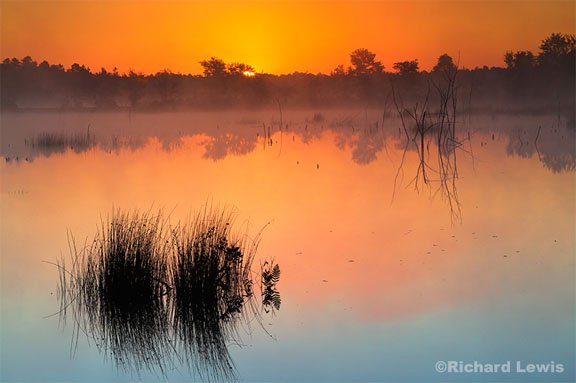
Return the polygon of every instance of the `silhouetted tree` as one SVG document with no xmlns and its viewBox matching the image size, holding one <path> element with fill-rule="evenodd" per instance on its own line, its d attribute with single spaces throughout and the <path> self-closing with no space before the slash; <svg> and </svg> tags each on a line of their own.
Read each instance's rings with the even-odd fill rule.
<svg viewBox="0 0 576 383">
<path fill-rule="evenodd" d="M 50 69 L 50 67 L 49 63 L 45 60 L 38 65 L 38 67 L 41 71 L 46 72 Z"/>
<path fill-rule="evenodd" d="M 226 75 L 227 71 L 226 65 L 224 61 L 214 57 L 212 57 L 208 60 L 204 60 L 199 63 L 203 68 L 203 72 L 205 77 L 222 77 Z"/>
<path fill-rule="evenodd" d="M 130 101 L 130 106 L 132 109 L 136 107 L 139 101 L 143 98 L 144 94 L 144 90 L 146 86 L 146 80 L 144 75 L 140 73 L 137 73 L 131 70 L 126 78 L 127 80 L 126 86 L 127 86 L 128 97 Z"/>
<path fill-rule="evenodd" d="M 95 105 L 99 108 L 114 108 L 118 107 L 116 98 L 118 93 L 119 78 L 116 72 L 110 72 L 102 67 L 99 73 L 94 74 L 94 83 L 92 92 L 94 96 Z"/>
<path fill-rule="evenodd" d="M 393 64 L 393 67 L 399 74 L 404 76 L 418 73 L 419 69 L 418 59 L 414 59 L 416 60 L 409 61 L 397 62 Z"/>
<path fill-rule="evenodd" d="M 245 74 L 245 72 L 249 72 L 252 73 L 254 72 L 254 68 L 250 65 L 243 63 L 233 63 L 226 65 L 226 70 L 227 74 L 234 76 L 241 76 Z"/>
<path fill-rule="evenodd" d="M 54 71 L 60 72 L 64 72 L 65 70 L 64 66 L 61 64 L 52 64 L 51 66 L 50 64 L 50 69 Z"/>
<path fill-rule="evenodd" d="M 93 76 L 88 67 L 75 63 L 73 63 L 67 73 L 68 82 L 72 93 L 72 101 L 76 107 L 81 107 L 84 101 L 88 100 L 93 90 Z"/>
<path fill-rule="evenodd" d="M 350 74 L 357 75 L 367 75 L 379 73 L 383 72 L 384 67 L 381 62 L 375 60 L 376 54 L 366 49 L 362 48 L 361 49 L 357 49 L 350 54 L 350 59 L 352 66 L 349 70 Z"/>
<path fill-rule="evenodd" d="M 519 51 L 515 52 L 509 51 L 504 56 L 504 62 L 506 63 L 507 69 L 506 83 L 508 88 L 509 94 L 514 96 L 516 99 L 520 99 L 531 96 L 535 90 L 534 81 L 531 81 L 530 77 L 535 75 L 536 60 L 531 51 Z"/>
<path fill-rule="evenodd" d="M 166 69 L 160 72 L 159 72 L 154 75 L 154 87 L 158 94 L 162 103 L 166 104 L 174 100 L 174 96 L 176 92 L 177 84 L 177 79 L 175 75 L 170 71 Z"/>
<path fill-rule="evenodd" d="M 508 69 L 523 71 L 527 71 L 534 68 L 535 64 L 535 58 L 531 51 L 520 51 L 514 52 L 508 51 L 510 52 L 506 52 L 504 60 L 506 64 Z"/>
<path fill-rule="evenodd" d="M 457 66 L 454 63 L 452 57 L 447 54 L 442 54 L 438 59 L 437 64 L 433 67 L 433 71 L 436 72 L 451 72 L 457 70 Z"/>
<path fill-rule="evenodd" d="M 417 60 L 394 63 L 394 68 L 400 75 L 381 74 L 384 66 L 376 59 L 376 54 L 365 49 L 357 49 L 350 54 L 350 66 L 339 65 L 327 76 L 322 74 L 294 73 L 287 75 L 261 74 L 250 81 L 244 81 L 243 72 L 253 70 L 252 66 L 242 63 L 226 64 L 223 60 L 213 57 L 201 62 L 205 78 L 193 75 L 176 75 L 166 71 L 151 75 L 133 73 L 119 75 L 116 69 L 112 72 L 105 69 L 95 73 L 83 65 L 75 63 L 70 68 L 42 61 L 39 65 L 31 57 L 3 59 L 0 65 L 0 99 L 2 108 L 24 109 L 42 107 L 64 107 L 68 106 L 114 108 L 129 106 L 141 109 L 173 106 L 176 102 L 181 107 L 206 108 L 269 106 L 271 99 L 280 98 L 283 105 L 312 107 L 346 105 L 380 105 L 390 97 L 391 78 L 397 80 L 395 85 L 406 101 L 416 100 L 426 92 L 428 78 L 441 87 L 454 80 L 458 67 L 448 54 L 441 55 L 429 76 L 418 73 Z M 575 39 L 573 35 L 553 34 L 542 41 L 538 56 L 527 51 L 507 52 L 504 58 L 507 68 L 487 67 L 458 71 L 459 81 L 463 89 L 474 89 L 474 99 L 481 109 L 484 104 L 528 101 L 545 111 L 552 108 L 562 114 L 566 108 L 573 116 L 575 69 Z M 510 103 L 512 109 L 517 105 Z"/>
<path fill-rule="evenodd" d="M 22 68 L 27 69 L 34 69 L 37 67 L 37 63 L 29 56 L 27 56 L 23 58 L 21 64 Z"/>
<path fill-rule="evenodd" d="M 542 41 L 538 58 L 538 63 L 542 66 L 552 69 L 557 69 L 561 68 L 574 71 L 574 67 L 576 52 L 576 36 L 568 34 L 563 35 L 559 33 L 554 33 Z"/>
<path fill-rule="evenodd" d="M 342 76 L 346 75 L 346 70 L 344 66 L 345 65 L 340 64 L 340 65 L 333 69 L 331 73 L 332 76 Z"/>
<path fill-rule="evenodd" d="M 69 70 L 70 73 L 85 74 L 89 74 L 90 72 L 89 68 L 88 68 L 83 65 L 77 64 L 79 63 L 73 63 Z"/>
<path fill-rule="evenodd" d="M 14 68 L 18 66 L 19 66 L 20 62 L 17 58 L 11 58 L 13 59 L 7 58 L 2 61 L 3 66 L 8 67 Z"/>
</svg>

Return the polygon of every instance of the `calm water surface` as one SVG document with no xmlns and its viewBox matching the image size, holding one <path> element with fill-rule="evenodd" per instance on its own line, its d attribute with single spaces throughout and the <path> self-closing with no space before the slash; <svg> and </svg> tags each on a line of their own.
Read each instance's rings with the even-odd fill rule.
<svg viewBox="0 0 576 383">
<path fill-rule="evenodd" d="M 0 273 L 1 281 L 0 380 L 8 382 L 156 381 L 159 377 L 144 371 L 139 376 L 119 370 L 82 335 L 71 357 L 71 325 L 63 326 L 53 314 L 59 307 L 56 295 L 58 271 L 48 263 L 68 254 L 68 231 L 80 243 L 93 236 L 99 223 L 113 209 L 164 209 L 175 223 L 209 202 L 236 210 L 237 224 L 255 233 L 266 225 L 255 263 L 272 258 L 282 267 L 280 312 L 262 317 L 264 327 L 248 325 L 242 334 L 243 345 L 229 345 L 242 380 L 252 382 L 575 381 L 575 132 L 553 116 L 471 116 L 457 130 L 460 147 L 440 158 L 434 140 L 426 143 L 423 163 L 416 146 L 406 141 L 400 122 L 375 111 L 328 111 L 314 118 L 314 111 L 283 112 L 281 130 L 278 113 L 112 114 L 2 114 L 1 126 Z M 512 373 L 437 373 L 434 365 L 439 361 L 494 363 L 512 362 Z M 563 373 L 515 373 L 516 363 L 563 364 Z M 64 144 L 38 145 L 39 136 L 50 133 L 71 141 Z M 180 368 L 168 371 L 167 381 L 191 381 L 187 370 Z M 447 178 L 443 177 L 441 159 L 452 164 Z M 91 137 L 83 142 L 69 137 Z"/>
</svg>

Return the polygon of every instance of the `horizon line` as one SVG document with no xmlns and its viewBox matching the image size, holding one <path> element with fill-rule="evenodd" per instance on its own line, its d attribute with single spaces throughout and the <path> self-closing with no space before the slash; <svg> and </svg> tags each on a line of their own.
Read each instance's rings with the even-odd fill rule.
<svg viewBox="0 0 576 383">
<path fill-rule="evenodd" d="M 30 55 L 26 55 L 20 58 L 14 56 L 1 58 L 0 64 L 3 65 L 6 60 L 11 60 L 15 59 L 22 63 L 24 59 L 28 57 L 39 66 L 44 62 L 52 66 L 62 66 L 67 72 L 75 64 L 85 68 L 93 75 L 100 74 L 103 68 L 109 74 L 116 74 L 120 76 L 128 76 L 131 72 L 137 75 L 152 76 L 163 73 L 168 73 L 173 75 L 205 77 L 202 72 L 197 73 L 174 71 L 167 67 L 161 70 L 144 72 L 130 67 L 126 70 L 120 71 L 118 67 L 108 68 L 105 66 L 101 66 L 99 71 L 77 61 L 67 65 L 60 63 L 51 62 L 46 59 L 38 60 Z M 295 70 L 291 72 L 274 73 L 266 71 L 262 70 L 253 70 L 257 75 L 286 76 L 299 74 L 332 76 L 332 73 Z M 506 69 L 505 65 L 501 66 L 476 65 L 475 67 L 461 66 L 457 65 L 458 70 L 462 70 L 501 69 Z M 384 66 L 382 73 L 391 74 L 399 74 L 393 68 L 391 72 Z M 420 69 L 417 73 L 427 73 L 432 72 L 432 69 Z M 348 64 L 345 68 L 351 67 Z M 406 61 L 413 61 L 411 60 L 403 60 Z M 216 56 L 210 56 L 216 58 Z M 418 61 L 418 59 L 413 60 Z"/>
</svg>

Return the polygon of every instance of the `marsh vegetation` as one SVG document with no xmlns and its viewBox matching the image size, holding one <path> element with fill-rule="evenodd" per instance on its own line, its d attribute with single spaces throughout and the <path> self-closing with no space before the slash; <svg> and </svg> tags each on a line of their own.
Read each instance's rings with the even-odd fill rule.
<svg viewBox="0 0 576 383">
<path fill-rule="evenodd" d="M 114 211 L 109 218 L 101 223 L 100 228 L 90 245 L 79 248 L 70 236 L 71 266 L 62 260 L 58 263 L 59 281 L 60 316 L 64 324 L 71 315 L 74 327 L 73 352 L 80 336 L 84 335 L 121 370 L 138 373 L 145 368 L 164 377 L 167 370 L 184 366 L 193 374 L 206 379 L 230 381 L 236 379 L 236 371 L 228 349 L 230 343 L 240 344 L 241 326 L 251 322 L 259 324 L 263 310 L 267 310 L 270 291 L 274 291 L 275 310 L 280 308 L 280 296 L 275 287 L 280 275 L 279 265 L 272 265 L 275 278 L 268 278 L 269 269 L 253 270 L 253 262 L 259 242 L 261 232 L 251 239 L 247 233 L 238 234 L 233 231 L 234 215 L 229 211 L 206 208 L 186 222 L 171 226 L 162 213 Z M 259 306 L 253 288 L 260 280 L 265 281 L 261 294 L 262 300 Z"/>
<path fill-rule="evenodd" d="M 66 150 L 70 149 L 76 152 L 80 152 L 88 150 L 96 145 L 96 137 L 90 133 L 90 126 L 88 126 L 86 133 L 82 133 L 68 134 L 52 132 L 42 132 L 33 137 L 25 140 L 25 145 L 30 147 L 43 153 L 48 153 L 63 152 Z"/>
</svg>

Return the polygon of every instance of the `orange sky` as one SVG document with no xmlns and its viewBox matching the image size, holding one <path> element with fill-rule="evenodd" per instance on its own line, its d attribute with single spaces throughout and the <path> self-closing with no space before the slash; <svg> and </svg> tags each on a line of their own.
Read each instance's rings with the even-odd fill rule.
<svg viewBox="0 0 576 383">
<path fill-rule="evenodd" d="M 75 62 L 85 64 L 94 70 L 117 67 L 121 73 L 130 69 L 150 73 L 165 69 L 185 73 L 201 73 L 199 61 L 216 55 L 227 62 L 240 61 L 253 65 L 259 72 L 280 73 L 302 71 L 329 73 L 337 64 L 348 64 L 350 51 L 362 47 L 373 50 L 389 71 L 395 61 L 418 59 L 423 69 L 431 69 L 439 55 L 446 52 L 456 58 L 460 54 L 460 64 L 466 67 L 487 66 L 503 66 L 503 56 L 506 50 L 530 50 L 537 52 L 540 41 L 552 32 L 575 33 L 576 4 L 572 1 L 556 2 L 521 2 L 423 1 L 419 2 L 361 1 L 222 1 L 197 0 L 193 2 L 108 1 L 42 2 L 1 2 L 0 47 L 2 58 L 31 56 L 38 61 L 46 60 L 68 66 Z"/>
</svg>

